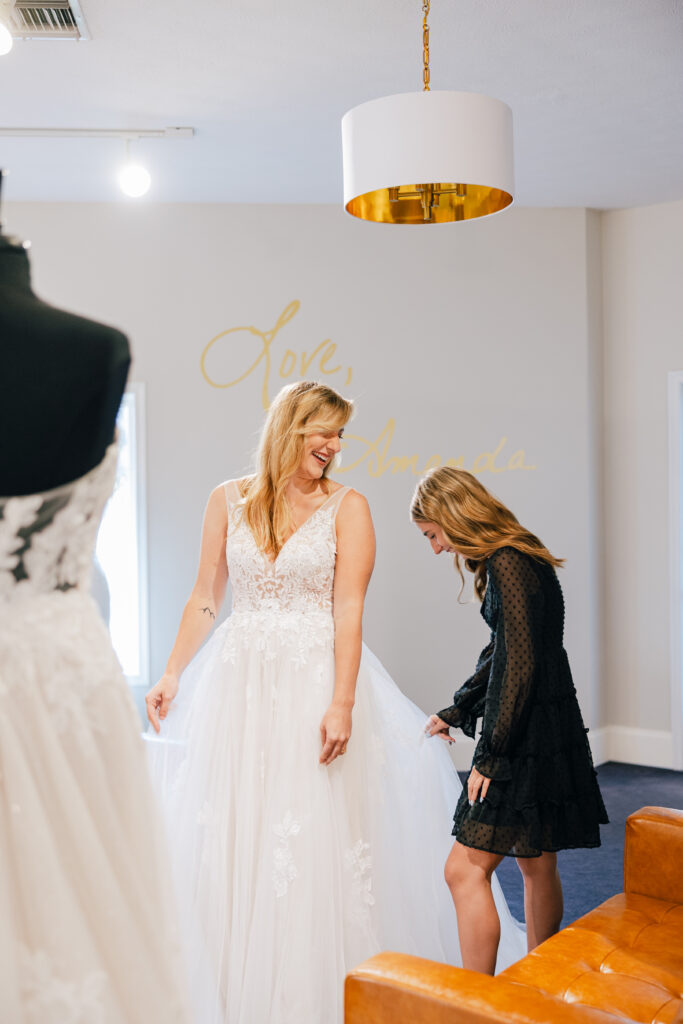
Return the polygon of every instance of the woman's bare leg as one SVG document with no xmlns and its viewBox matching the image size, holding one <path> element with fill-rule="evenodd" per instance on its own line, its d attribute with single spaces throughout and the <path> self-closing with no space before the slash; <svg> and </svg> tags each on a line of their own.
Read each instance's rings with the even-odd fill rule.
<svg viewBox="0 0 683 1024">
<path fill-rule="evenodd" d="M 557 857 L 555 853 L 543 852 L 540 857 L 530 858 L 518 858 L 517 863 L 524 880 L 524 901 L 527 932 L 527 944 L 529 952 L 559 930 L 563 912 L 563 897 L 561 883 L 557 865 Z"/>
<path fill-rule="evenodd" d="M 463 967 L 483 973 L 494 975 L 500 935 L 500 921 L 495 905 L 491 888 L 491 880 L 494 870 L 502 860 L 502 856 L 464 846 L 456 841 L 446 862 L 444 874 L 455 905 Z"/>
</svg>

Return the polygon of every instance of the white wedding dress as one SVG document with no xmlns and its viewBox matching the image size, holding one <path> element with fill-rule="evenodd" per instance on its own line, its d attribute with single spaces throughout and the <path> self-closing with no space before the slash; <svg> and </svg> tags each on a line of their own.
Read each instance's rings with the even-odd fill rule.
<svg viewBox="0 0 683 1024">
<path fill-rule="evenodd" d="M 189 1021 L 181 994 L 180 947 L 168 917 L 172 897 L 166 874 L 167 858 L 161 853 L 138 718 L 107 631 L 88 589 L 93 551 L 101 513 L 113 486 L 117 448 L 112 444 L 101 464 L 77 481 L 40 494 L 0 499 L 0 1020 L 5 1024 L 180 1024 Z"/>
<path fill-rule="evenodd" d="M 334 628 L 332 605 L 336 550 L 335 515 L 349 488 L 339 490 L 290 537 L 273 564 L 263 555 L 240 515 L 239 493 L 234 482 L 225 486 L 228 509 L 227 557 L 233 597 L 232 612 L 182 675 L 179 694 L 156 740 L 150 735 L 151 765 L 166 804 L 189 962 L 196 1024 L 342 1024 L 343 977 L 350 968 L 381 950 L 401 951 L 459 964 L 456 915 L 442 873 L 451 843 L 451 820 L 461 787 L 444 743 L 424 735 L 426 716 L 402 694 L 373 655 L 364 646 L 348 751 L 328 767 L 320 766 L 320 723 L 332 697 L 334 678 Z M 525 954 L 525 935 L 510 915 L 497 882 L 494 889 L 502 923 L 499 969 Z"/>
</svg>

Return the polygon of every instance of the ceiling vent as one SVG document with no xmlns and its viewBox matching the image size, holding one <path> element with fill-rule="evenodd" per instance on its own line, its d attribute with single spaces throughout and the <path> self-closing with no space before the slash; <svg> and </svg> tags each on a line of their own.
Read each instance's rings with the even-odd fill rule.
<svg viewBox="0 0 683 1024">
<path fill-rule="evenodd" d="M 52 0 L 46 3 L 39 0 L 15 0 L 10 17 L 11 32 L 14 36 L 25 39 L 71 39 L 78 40 L 89 39 L 90 35 L 79 3 L 75 0 Z"/>
</svg>

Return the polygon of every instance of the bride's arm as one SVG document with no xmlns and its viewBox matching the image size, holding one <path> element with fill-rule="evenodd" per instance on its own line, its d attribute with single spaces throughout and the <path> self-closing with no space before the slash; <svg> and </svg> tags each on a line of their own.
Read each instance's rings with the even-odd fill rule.
<svg viewBox="0 0 683 1024">
<path fill-rule="evenodd" d="M 362 617 L 365 594 L 373 570 L 375 554 L 375 536 L 368 503 L 362 495 L 352 490 L 343 499 L 336 518 L 337 550 L 333 598 L 335 633 L 335 683 L 332 701 L 321 723 L 322 748 L 320 762 L 328 766 L 339 754 L 344 752 L 351 733 L 351 719 L 355 696 L 356 680 L 360 663 L 362 639 Z"/>
<path fill-rule="evenodd" d="M 184 609 L 175 642 L 163 676 L 145 697 L 147 716 L 156 732 L 160 731 L 160 720 L 165 718 L 171 703 L 177 694 L 180 675 L 206 638 L 211 629 L 224 598 L 228 575 L 225 551 L 227 524 L 227 513 L 224 489 L 221 484 L 211 492 L 205 513 L 202 534 L 199 570 L 193 589 Z"/>
</svg>

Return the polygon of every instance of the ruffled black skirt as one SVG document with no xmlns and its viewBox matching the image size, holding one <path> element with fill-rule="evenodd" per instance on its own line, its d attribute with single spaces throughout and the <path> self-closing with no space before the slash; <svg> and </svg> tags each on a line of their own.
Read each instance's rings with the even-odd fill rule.
<svg viewBox="0 0 683 1024">
<path fill-rule="evenodd" d="M 573 687 L 562 699 L 535 702 L 517 748 L 509 757 L 512 777 L 505 781 L 491 780 L 486 798 L 470 807 L 465 787 L 455 810 L 453 834 L 461 844 L 493 853 L 518 857 L 535 857 L 545 851 L 554 852 L 564 849 L 598 847 L 600 843 L 599 826 L 609 821 L 599 788 L 586 733 Z"/>
</svg>

